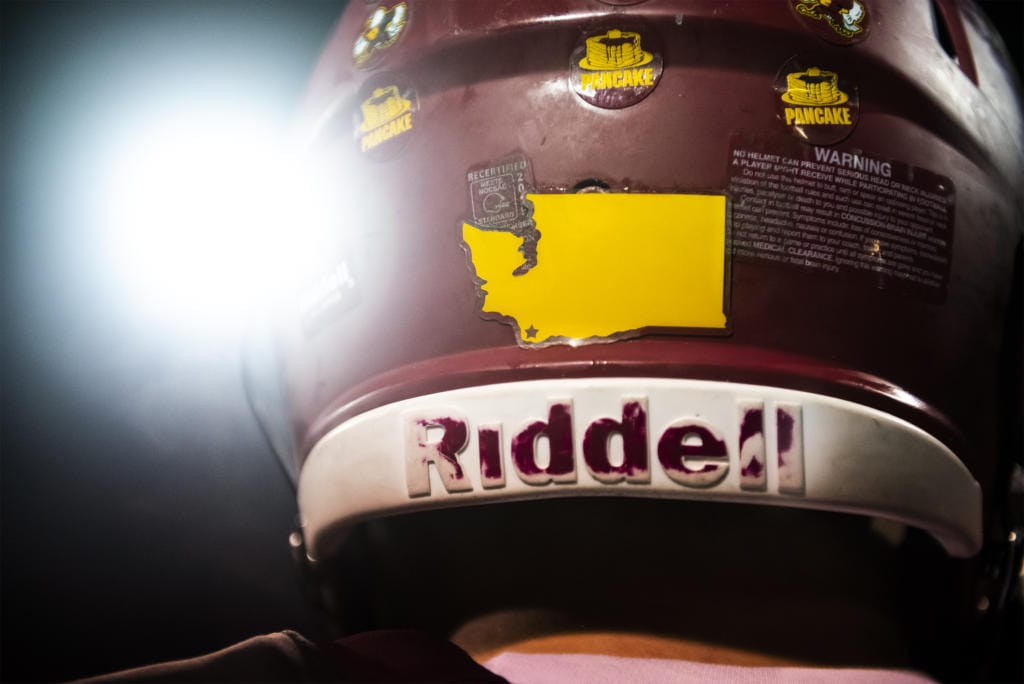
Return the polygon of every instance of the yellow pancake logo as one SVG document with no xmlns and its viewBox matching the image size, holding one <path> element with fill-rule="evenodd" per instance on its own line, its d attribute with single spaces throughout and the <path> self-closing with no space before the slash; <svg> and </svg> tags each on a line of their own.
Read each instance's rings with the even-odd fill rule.
<svg viewBox="0 0 1024 684">
<path fill-rule="evenodd" d="M 782 102 L 798 106 L 784 108 L 785 124 L 814 125 L 852 125 L 851 108 L 839 106 L 848 102 L 849 96 L 838 87 L 838 75 L 834 72 L 812 67 L 807 70 L 788 74 L 786 78 L 786 90 L 781 96 Z"/>
<path fill-rule="evenodd" d="M 412 101 L 402 95 L 397 86 L 390 85 L 374 89 L 372 95 L 360 105 L 362 120 L 359 129 L 361 133 L 360 147 L 363 152 L 370 151 L 383 143 L 412 130 Z"/>
<path fill-rule="evenodd" d="M 638 335 L 648 330 L 668 328 L 721 330 L 725 328 L 726 201 L 723 195 L 586 193 L 580 194 L 527 194 L 540 237 L 536 244 L 536 265 L 515 275 L 522 261 L 520 237 L 511 232 L 462 224 L 462 236 L 478 280 L 484 314 L 510 322 L 520 343 L 527 346 L 607 340 Z"/>
<path fill-rule="evenodd" d="M 639 101 L 654 88 L 662 73 L 662 60 L 660 55 L 644 48 L 641 32 L 623 30 L 615 28 L 599 34 L 590 36 L 573 52 L 571 59 L 571 77 L 573 88 L 583 99 L 598 106 L 610 108 L 624 107 Z"/>
</svg>

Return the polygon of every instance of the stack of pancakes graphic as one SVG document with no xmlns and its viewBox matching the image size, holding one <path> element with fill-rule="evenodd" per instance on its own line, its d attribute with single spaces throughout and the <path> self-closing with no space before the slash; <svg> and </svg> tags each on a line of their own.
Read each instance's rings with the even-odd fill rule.
<svg viewBox="0 0 1024 684">
<path fill-rule="evenodd" d="M 848 95 L 840 90 L 838 84 L 838 77 L 835 72 L 825 71 L 814 66 L 805 71 L 792 73 L 787 75 L 787 92 L 782 95 L 782 100 L 790 104 L 799 105 L 835 105 L 842 104 L 848 101 Z"/>
<path fill-rule="evenodd" d="M 640 34 L 635 32 L 627 32 L 613 29 L 604 34 L 591 37 L 586 39 L 586 55 L 580 62 L 580 66 L 588 70 L 606 70 L 640 66 L 650 63 L 653 58 L 652 54 L 644 51 L 641 46 Z"/>
<path fill-rule="evenodd" d="M 411 108 L 411 102 L 401 96 L 397 87 L 393 85 L 375 89 L 371 97 L 361 104 L 363 120 L 361 127 L 362 132 L 368 132 L 408 112 Z"/>
</svg>

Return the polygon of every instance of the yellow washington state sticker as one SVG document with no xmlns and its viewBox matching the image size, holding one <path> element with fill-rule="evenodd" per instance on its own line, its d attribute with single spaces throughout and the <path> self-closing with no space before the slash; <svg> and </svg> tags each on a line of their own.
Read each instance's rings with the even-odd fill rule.
<svg viewBox="0 0 1024 684">
<path fill-rule="evenodd" d="M 519 342 L 528 345 L 590 341 L 627 336 L 652 328 L 725 329 L 726 198 L 720 195 L 583 193 L 579 194 L 530 194 L 525 197 L 534 205 L 533 217 L 538 233 L 536 265 L 522 273 L 521 237 L 507 231 L 480 228 L 464 222 L 461 232 L 480 283 L 483 313 L 507 319 L 516 330 Z"/>
</svg>

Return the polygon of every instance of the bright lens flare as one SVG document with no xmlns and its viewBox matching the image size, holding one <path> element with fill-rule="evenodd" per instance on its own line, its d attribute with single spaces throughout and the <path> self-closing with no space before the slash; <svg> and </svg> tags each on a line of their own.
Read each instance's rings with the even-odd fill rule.
<svg viewBox="0 0 1024 684">
<path fill-rule="evenodd" d="M 281 294 L 298 285 L 314 265 L 329 236 L 330 218 L 320 176 L 286 147 L 282 128 L 245 112 L 234 111 L 179 113 L 128 133 L 121 144 L 106 186 L 105 210 L 110 240 L 109 249 L 120 287 L 143 312 L 178 325 L 220 331 L 235 329 Z"/>
</svg>

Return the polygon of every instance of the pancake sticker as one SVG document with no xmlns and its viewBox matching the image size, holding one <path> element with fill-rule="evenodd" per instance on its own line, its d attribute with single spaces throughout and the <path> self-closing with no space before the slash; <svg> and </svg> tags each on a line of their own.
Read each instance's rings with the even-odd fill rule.
<svg viewBox="0 0 1024 684">
<path fill-rule="evenodd" d="M 460 234 L 475 273 L 482 316 L 511 324 L 519 344 L 526 347 L 612 341 L 654 332 L 724 332 L 727 327 L 726 302 L 726 199 L 724 195 L 615 193 L 531 194 L 526 195 L 537 237 L 533 247 L 535 264 L 523 269 L 525 237 L 514 230 L 498 230 L 464 222 Z"/>
<path fill-rule="evenodd" d="M 354 42 L 352 55 L 355 66 L 361 68 L 368 68 L 378 61 L 386 49 L 395 43 L 403 33 L 408 23 L 408 8 L 405 2 L 399 2 L 390 7 L 379 5 L 367 19 L 361 32 Z"/>
<path fill-rule="evenodd" d="M 838 72 L 813 63 L 805 64 L 795 57 L 789 61 L 779 73 L 774 85 L 778 117 L 795 136 L 806 142 L 818 145 L 834 144 L 846 138 L 852 131 L 858 121 L 859 103 L 856 87 L 842 78 Z"/>
<path fill-rule="evenodd" d="M 829 42 L 836 44 L 850 44 L 862 41 L 868 34 L 871 17 L 865 0 L 790 0 L 790 4 L 797 16 L 806 27 Z"/>
<path fill-rule="evenodd" d="M 663 63 L 661 55 L 653 46 L 653 39 L 637 30 L 626 30 L 622 28 L 612 28 L 605 31 L 587 36 L 571 55 L 570 72 L 571 87 L 585 101 L 598 107 L 614 109 L 626 107 L 637 103 L 653 91 L 662 74 Z"/>
<path fill-rule="evenodd" d="M 395 74 L 384 73 L 364 84 L 360 92 L 358 110 L 355 115 L 355 135 L 361 153 L 370 158 L 386 159 L 396 154 L 405 146 L 414 128 L 416 114 L 418 110 L 418 98 L 414 89 L 405 79 Z"/>
</svg>

